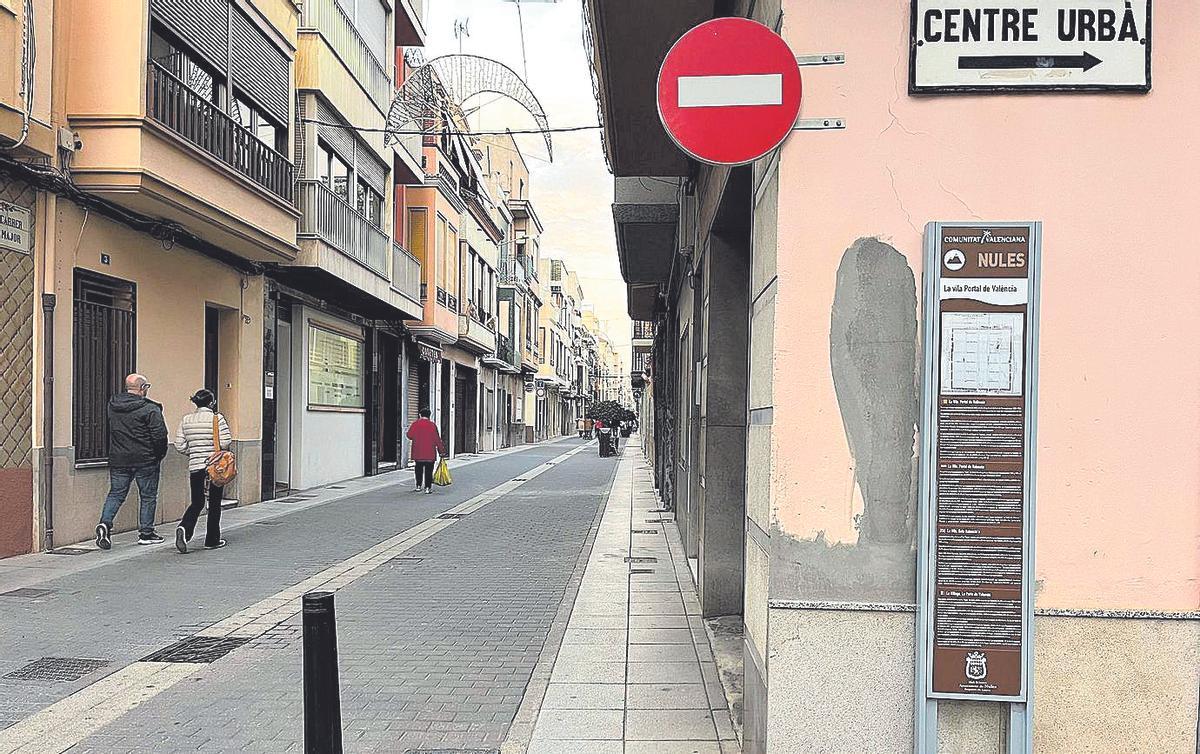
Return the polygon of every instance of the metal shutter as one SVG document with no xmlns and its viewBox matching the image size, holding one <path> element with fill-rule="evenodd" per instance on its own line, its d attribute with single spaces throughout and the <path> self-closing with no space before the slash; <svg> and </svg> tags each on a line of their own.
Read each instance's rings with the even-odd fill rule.
<svg viewBox="0 0 1200 754">
<path fill-rule="evenodd" d="M 269 41 L 241 10 L 234 9 L 231 26 L 232 36 L 231 42 L 232 56 L 231 65 L 235 85 L 243 90 L 282 125 L 288 123 L 289 85 L 289 59 L 281 50 Z"/>
<path fill-rule="evenodd" d="M 382 194 L 387 195 L 388 166 L 366 147 L 360 144 L 357 151 L 357 163 L 356 167 L 359 177 Z"/>
<path fill-rule="evenodd" d="M 226 71 L 228 52 L 229 7 L 227 0 L 152 0 L 152 14 L 180 36 L 191 47 L 220 72 Z"/>
<path fill-rule="evenodd" d="M 356 140 L 350 129 L 337 125 L 318 125 L 318 137 L 324 141 L 349 165 L 353 165 L 355 160 Z M 344 124 L 345 122 L 338 114 L 335 109 L 326 103 L 319 96 L 314 99 L 314 119 L 326 124 Z"/>
<path fill-rule="evenodd" d="M 379 0 L 358 0 L 357 14 L 354 19 L 355 25 L 379 63 L 389 70 L 387 49 L 388 11 Z"/>
</svg>

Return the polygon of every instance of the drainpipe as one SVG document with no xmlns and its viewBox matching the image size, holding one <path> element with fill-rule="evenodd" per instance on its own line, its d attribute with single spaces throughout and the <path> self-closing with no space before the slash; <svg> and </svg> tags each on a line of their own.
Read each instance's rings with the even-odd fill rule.
<svg viewBox="0 0 1200 754">
<path fill-rule="evenodd" d="M 57 216 L 56 205 L 58 196 L 46 191 L 43 201 L 44 210 L 42 227 L 43 239 L 42 290 L 41 299 L 43 318 L 42 328 L 43 344 L 42 359 L 43 381 L 42 411 L 43 417 L 42 440 L 42 467 L 40 495 L 44 530 L 44 550 L 54 549 L 54 332 L 56 299 L 55 288 L 55 234 L 53 225 Z"/>
</svg>

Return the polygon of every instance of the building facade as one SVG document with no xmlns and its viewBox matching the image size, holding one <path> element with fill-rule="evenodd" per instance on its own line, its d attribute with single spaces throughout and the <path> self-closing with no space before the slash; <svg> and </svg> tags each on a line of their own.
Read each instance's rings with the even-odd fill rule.
<svg viewBox="0 0 1200 754">
<path fill-rule="evenodd" d="M 1192 751 L 1196 748 L 1200 650 L 1200 462 L 1192 451 L 1200 406 L 1195 396 L 1195 276 L 1175 262 L 1127 265 L 1129 249 L 1174 249 L 1194 200 L 1195 153 L 1175 150 L 1199 101 L 1186 73 L 1187 32 L 1200 21 L 1195 9 L 1181 10 L 1153 32 L 1154 87 L 1148 94 L 1058 93 L 921 97 L 906 93 L 910 3 L 860 7 L 834 0 L 664 4 L 651 15 L 635 2 L 589 0 L 586 5 L 609 159 L 615 176 L 614 216 L 631 317 L 655 324 L 635 341 L 634 381 L 642 386 L 642 421 L 662 499 L 674 512 L 698 584 L 704 616 L 743 622 L 744 746 L 749 752 L 914 751 L 918 714 L 916 651 L 921 290 L 927 221 L 1038 220 L 1044 227 L 1032 673 L 1032 750 L 1040 752 Z M 796 54 L 843 53 L 846 64 L 805 70 L 803 115 L 844 117 L 845 130 L 796 133 L 770 156 L 739 168 L 700 165 L 674 146 L 659 125 L 654 103 L 658 63 L 683 32 L 715 15 L 749 16 L 781 34 Z M 934 749 L 946 752 L 1003 752 L 1011 711 L 999 702 L 943 701 Z M 1144 123 L 1160 124 L 1147 141 Z M 1003 166 L 1017 154 L 1021 168 Z"/>
</svg>

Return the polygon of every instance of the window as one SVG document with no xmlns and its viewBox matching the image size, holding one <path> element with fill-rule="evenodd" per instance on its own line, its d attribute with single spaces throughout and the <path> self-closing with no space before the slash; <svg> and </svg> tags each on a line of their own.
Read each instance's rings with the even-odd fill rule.
<svg viewBox="0 0 1200 754">
<path fill-rule="evenodd" d="M 377 228 L 381 228 L 383 221 L 383 209 L 384 199 L 382 195 L 361 178 L 357 182 L 357 209 L 363 215 Z"/>
<path fill-rule="evenodd" d="M 282 152 L 286 148 L 282 141 L 284 137 L 284 130 L 279 126 L 261 109 L 239 94 L 235 97 L 232 112 L 234 119 L 263 143 L 274 150 Z"/>
<path fill-rule="evenodd" d="M 363 341 L 309 323 L 308 375 L 308 406 L 341 409 L 362 409 L 365 404 L 363 365 Z"/>
<path fill-rule="evenodd" d="M 540 355 L 540 363 L 545 363 L 547 358 L 546 339 L 546 331 L 544 327 L 540 327 L 538 333 L 538 343 Z"/>
<path fill-rule="evenodd" d="M 81 464 L 105 462 L 108 457 L 108 435 L 107 404 L 111 396 L 122 390 L 125 376 L 134 372 L 136 361 L 136 286 L 132 283 L 77 269 L 74 276 L 74 320 L 73 343 L 74 374 L 73 387 L 73 440 L 76 462 Z"/>
<path fill-rule="evenodd" d="M 349 204 L 350 199 L 349 192 L 349 168 L 347 163 L 343 160 L 323 141 L 318 141 L 318 179 Z"/>
<path fill-rule="evenodd" d="M 207 101 L 219 104 L 219 97 L 223 80 L 219 80 L 211 68 L 200 60 L 202 59 L 156 24 L 151 30 L 150 51 L 151 60 L 181 81 L 190 89 Z"/>
</svg>

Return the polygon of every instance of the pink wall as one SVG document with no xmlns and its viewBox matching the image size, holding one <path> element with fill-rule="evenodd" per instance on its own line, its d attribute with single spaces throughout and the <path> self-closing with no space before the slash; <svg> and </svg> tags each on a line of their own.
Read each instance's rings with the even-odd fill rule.
<svg viewBox="0 0 1200 754">
<path fill-rule="evenodd" d="M 930 220 L 1043 220 L 1044 228 L 1036 571 L 1039 607 L 1186 610 L 1200 609 L 1200 289 L 1193 223 L 1200 205 L 1200 150 L 1195 145 L 1200 104 L 1194 61 L 1194 31 L 1200 27 L 1200 6 L 1175 2 L 1155 19 L 1153 89 L 1149 95 L 1052 95 L 913 98 L 906 94 L 909 3 L 905 0 L 851 3 L 840 0 L 785 1 L 784 36 L 797 53 L 846 52 L 846 66 L 805 70 L 803 116 L 845 116 L 848 131 L 794 134 L 782 152 L 776 379 L 781 392 L 806 398 L 776 403 L 775 511 L 780 529 L 805 539 L 823 530 L 831 541 L 855 541 L 852 517 L 860 508 L 829 368 L 829 330 L 835 271 L 844 250 L 860 236 L 879 236 L 905 254 L 921 282 L 922 227 Z"/>
</svg>

